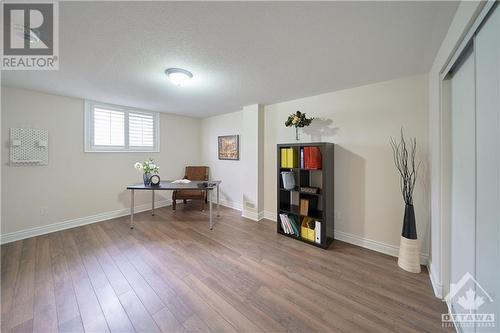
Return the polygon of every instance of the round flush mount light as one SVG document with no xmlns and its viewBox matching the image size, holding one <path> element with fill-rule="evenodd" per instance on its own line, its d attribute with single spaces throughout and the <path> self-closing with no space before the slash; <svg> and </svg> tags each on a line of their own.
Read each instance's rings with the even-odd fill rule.
<svg viewBox="0 0 500 333">
<path fill-rule="evenodd" d="M 192 73 L 184 69 L 178 68 L 170 68 L 166 70 L 165 71 L 165 72 L 168 77 L 174 84 L 179 86 L 183 86 L 189 82 L 193 77 Z"/>
</svg>

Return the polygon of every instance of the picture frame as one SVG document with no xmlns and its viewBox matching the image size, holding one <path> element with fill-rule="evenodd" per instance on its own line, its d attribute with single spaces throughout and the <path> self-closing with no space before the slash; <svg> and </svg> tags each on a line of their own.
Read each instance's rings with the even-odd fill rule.
<svg viewBox="0 0 500 333">
<path fill-rule="evenodd" d="M 218 136 L 218 160 L 239 160 L 239 135 L 228 135 L 224 136 Z"/>
</svg>

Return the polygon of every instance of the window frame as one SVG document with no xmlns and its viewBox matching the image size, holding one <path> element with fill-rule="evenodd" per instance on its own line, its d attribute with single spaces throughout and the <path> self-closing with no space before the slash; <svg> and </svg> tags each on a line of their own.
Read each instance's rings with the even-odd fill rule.
<svg viewBox="0 0 500 333">
<path fill-rule="evenodd" d="M 157 153 L 160 152 L 160 117 L 159 112 L 151 111 L 105 103 L 89 100 L 85 100 L 84 139 L 84 152 L 94 153 L 95 152 L 153 152 Z M 124 112 L 124 146 L 96 146 L 94 143 L 94 110 L 96 107 L 116 111 Z M 129 113 L 139 113 L 153 116 L 153 147 L 130 146 L 129 141 Z"/>
</svg>

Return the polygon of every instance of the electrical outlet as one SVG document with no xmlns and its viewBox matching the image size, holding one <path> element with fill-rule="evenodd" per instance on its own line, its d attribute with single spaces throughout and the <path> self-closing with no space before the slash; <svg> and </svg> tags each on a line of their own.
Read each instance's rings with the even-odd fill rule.
<svg viewBox="0 0 500 333">
<path fill-rule="evenodd" d="M 48 215 L 49 211 L 49 208 L 46 206 L 41 206 L 40 209 L 40 214 L 41 216 Z"/>
<path fill-rule="evenodd" d="M 335 210 L 334 215 L 335 220 L 341 220 L 342 218 L 342 213 L 340 211 L 336 211 Z"/>
</svg>

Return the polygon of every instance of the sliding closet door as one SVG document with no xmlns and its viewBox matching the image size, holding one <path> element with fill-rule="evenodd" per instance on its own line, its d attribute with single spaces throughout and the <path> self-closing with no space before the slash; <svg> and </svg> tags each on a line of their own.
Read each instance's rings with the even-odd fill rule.
<svg viewBox="0 0 500 333">
<path fill-rule="evenodd" d="M 492 303 L 485 299 L 485 303 L 478 308 L 478 313 L 494 313 L 497 327 L 493 329 L 477 328 L 477 332 L 500 332 L 500 208 L 500 54 L 500 11 L 497 7 L 475 37 L 476 89 L 476 136 L 477 182 L 476 249 L 476 279 L 495 301 Z"/>
<path fill-rule="evenodd" d="M 461 63 L 455 67 L 451 81 L 451 137 L 452 141 L 451 178 L 451 263 L 450 278 L 452 282 L 457 283 L 466 273 L 475 274 L 475 191 L 476 187 L 475 176 L 475 151 L 476 147 L 475 132 L 475 104 L 474 55 L 471 48 L 461 59 Z M 455 298 L 451 304 L 453 313 L 464 312 Z M 465 330 L 473 333 L 474 328 Z"/>
</svg>

